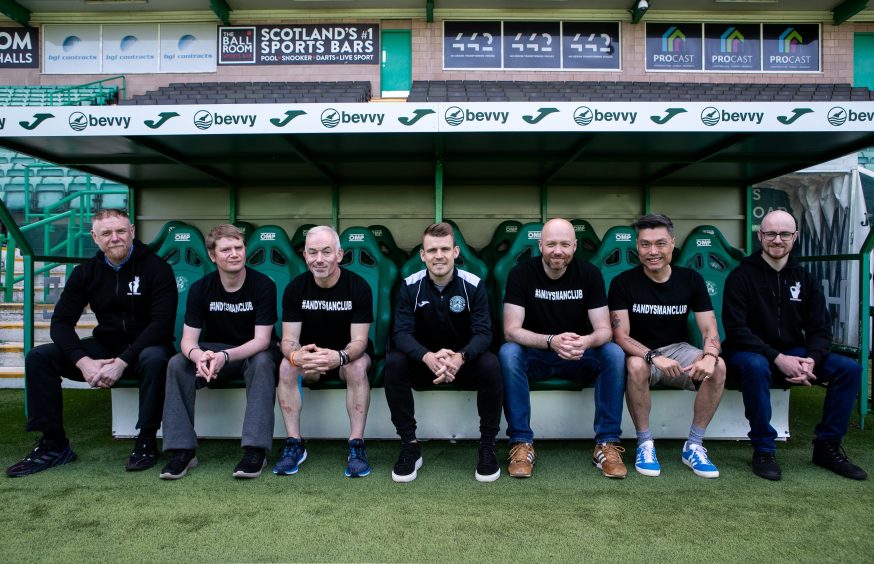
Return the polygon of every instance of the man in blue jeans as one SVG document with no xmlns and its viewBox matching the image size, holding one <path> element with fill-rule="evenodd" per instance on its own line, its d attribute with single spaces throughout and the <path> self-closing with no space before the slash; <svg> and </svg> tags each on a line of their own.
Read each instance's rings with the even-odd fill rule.
<svg viewBox="0 0 874 564">
<path fill-rule="evenodd" d="M 860 386 L 861 366 L 853 360 L 830 352 L 831 338 L 830 321 L 823 294 L 817 281 L 789 255 L 798 236 L 796 220 L 785 211 L 773 211 L 763 218 L 758 236 L 763 251 L 746 258 L 728 277 L 724 294 L 723 321 L 726 337 L 724 346 L 729 373 L 739 378 L 747 417 L 751 428 L 748 435 L 754 449 L 752 468 L 756 475 L 769 480 L 780 480 L 783 474 L 775 458 L 777 433 L 771 425 L 770 388 L 773 382 L 781 386 L 823 384 L 828 386 L 821 422 L 816 426 L 813 444 L 813 462 L 842 476 L 858 480 L 867 479 L 867 473 L 849 460 L 841 445 Z"/>
<path fill-rule="evenodd" d="M 532 475 L 535 457 L 530 419 L 531 413 L 529 383 L 557 377 L 595 385 L 595 448 L 592 462 L 609 478 L 625 478 L 627 471 L 621 457 L 623 450 L 619 445 L 625 377 L 625 362 L 623 350 L 613 343 L 604 281 L 599 271 L 587 262 L 574 259 L 577 244 L 574 229 L 570 222 L 559 218 L 548 221 L 543 227 L 539 244 L 541 256 L 518 263 L 509 274 L 504 302 L 504 333 L 506 341 L 499 354 L 504 382 L 504 407 L 511 447 L 508 468 L 510 476 L 526 479 Z"/>
</svg>

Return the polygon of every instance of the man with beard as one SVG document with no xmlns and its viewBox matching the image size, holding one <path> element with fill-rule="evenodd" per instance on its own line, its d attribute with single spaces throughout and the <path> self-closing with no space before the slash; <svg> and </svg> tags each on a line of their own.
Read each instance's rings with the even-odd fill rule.
<svg viewBox="0 0 874 564">
<path fill-rule="evenodd" d="M 776 460 L 776 432 L 770 424 L 771 413 L 770 388 L 773 383 L 779 386 L 823 384 L 827 386 L 822 418 L 816 427 L 813 445 L 813 463 L 842 476 L 858 480 L 866 479 L 867 473 L 849 460 L 841 445 L 860 386 L 861 366 L 853 360 L 830 352 L 831 338 L 830 319 L 819 283 L 789 255 L 798 237 L 796 220 L 789 213 L 777 210 L 764 215 L 758 235 L 763 252 L 747 257 L 728 277 L 724 294 L 723 323 L 726 334 L 725 349 L 729 373 L 739 376 L 746 414 L 751 428 L 748 435 L 753 447 L 752 469 L 756 475 L 769 480 L 780 480 L 783 474 Z"/>
<path fill-rule="evenodd" d="M 122 210 L 106 209 L 93 215 L 91 235 L 100 250 L 94 257 L 72 271 L 53 313 L 50 332 L 53 343 L 38 346 L 28 353 L 25 364 L 28 417 L 27 429 L 44 433 L 30 454 L 6 470 L 8 476 L 24 476 L 74 461 L 77 457 L 66 436 L 63 424 L 61 378 L 87 382 L 92 388 L 111 388 L 121 377 L 134 378 L 139 382 L 139 436 L 125 466 L 129 472 L 150 469 L 157 461 L 156 434 L 161 424 L 167 362 L 173 354 L 173 329 L 178 296 L 174 275 L 169 265 L 138 240 L 127 213 Z M 95 314 L 98 324 L 90 338 L 80 339 L 74 328 L 87 305 Z"/>
<path fill-rule="evenodd" d="M 592 461 L 607 478 L 625 478 L 627 471 L 620 456 L 623 450 L 619 445 L 625 375 L 624 352 L 611 340 L 612 336 L 603 277 L 592 264 L 574 258 L 577 244 L 573 224 L 557 217 L 543 225 L 539 246 L 541 256 L 517 264 L 508 276 L 504 305 L 504 334 L 507 342 L 501 347 L 499 355 L 504 382 L 504 407 L 511 447 L 508 472 L 511 477 L 527 478 L 532 475 L 535 457 L 530 419 L 531 412 L 529 382 L 557 378 L 572 380 L 595 386 L 595 447 Z"/>
</svg>

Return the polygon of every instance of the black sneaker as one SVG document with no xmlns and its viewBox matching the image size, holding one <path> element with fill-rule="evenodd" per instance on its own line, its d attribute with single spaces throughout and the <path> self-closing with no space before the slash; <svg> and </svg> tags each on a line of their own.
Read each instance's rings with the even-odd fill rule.
<svg viewBox="0 0 874 564">
<path fill-rule="evenodd" d="M 812 460 L 814 464 L 818 465 L 846 478 L 857 480 L 867 480 L 867 474 L 864 470 L 850 461 L 847 456 L 839 441 L 813 440 L 814 447 Z"/>
<path fill-rule="evenodd" d="M 159 478 L 167 480 L 176 480 L 185 476 L 189 470 L 197 466 L 198 462 L 194 450 L 171 450 L 171 458 L 169 462 L 161 471 Z"/>
<path fill-rule="evenodd" d="M 258 478 L 267 464 L 265 449 L 254 447 L 246 447 L 242 458 L 235 468 L 233 473 L 233 477 L 238 478 Z"/>
<path fill-rule="evenodd" d="M 475 473 L 475 477 L 478 482 L 492 482 L 496 480 L 500 477 L 500 468 L 496 454 L 496 448 L 494 444 L 489 444 L 481 443 L 479 447 L 479 455 L 478 464 Z"/>
<path fill-rule="evenodd" d="M 47 469 L 72 462 L 76 460 L 77 456 L 72 450 L 68 440 L 62 446 L 49 444 L 45 439 L 41 439 L 30 453 L 22 459 L 6 469 L 6 474 L 10 477 L 21 477 L 37 473 Z"/>
<path fill-rule="evenodd" d="M 396 482 L 406 483 L 415 480 L 417 476 L 417 471 L 422 467 L 423 461 L 421 454 L 421 450 L 418 442 L 403 443 L 399 457 L 393 468 L 392 475 L 392 479 Z"/>
<path fill-rule="evenodd" d="M 780 467 L 776 461 L 775 452 L 754 451 L 752 461 L 752 471 L 758 476 L 768 480 L 777 481 L 781 480 L 782 474 Z"/>
<path fill-rule="evenodd" d="M 126 471 L 140 471 L 148 469 L 152 467 L 157 463 L 158 453 L 157 442 L 155 437 L 139 438 L 136 439 L 134 448 L 126 463 L 125 468 Z"/>
</svg>

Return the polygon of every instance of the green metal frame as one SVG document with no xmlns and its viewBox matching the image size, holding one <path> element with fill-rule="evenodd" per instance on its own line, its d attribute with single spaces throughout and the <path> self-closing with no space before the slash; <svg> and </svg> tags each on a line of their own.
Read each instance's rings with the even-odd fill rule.
<svg viewBox="0 0 874 564">
<path fill-rule="evenodd" d="M 119 90 L 120 94 L 119 99 L 125 99 L 126 93 L 126 79 L 125 75 L 118 75 L 78 85 L 59 87 L 50 91 L 51 97 L 49 106 L 54 106 L 54 94 L 58 93 L 62 96 L 57 105 L 68 105 L 71 100 L 69 94 L 78 89 L 96 85 L 100 87 L 101 94 L 103 93 L 104 83 L 116 80 L 121 80 L 121 86 Z M 65 104 L 63 98 L 66 93 L 66 104 Z"/>
<path fill-rule="evenodd" d="M 9 18 L 26 27 L 31 27 L 30 23 L 31 11 L 26 8 L 14 0 L 0 0 L 0 11 Z"/>
<path fill-rule="evenodd" d="M 224 25 L 230 25 L 230 14 L 232 10 L 226 2 L 225 0 L 210 0 L 210 6 L 212 10 Z"/>
<path fill-rule="evenodd" d="M 869 1 L 867 0 L 846 0 L 842 3 L 833 9 L 833 22 L 835 26 L 842 24 L 868 7 Z"/>
<path fill-rule="evenodd" d="M 631 22 L 633 24 L 638 24 L 643 18 L 648 9 L 639 9 L 639 0 L 634 0 L 633 4 L 629 10 L 632 19 Z"/>
</svg>

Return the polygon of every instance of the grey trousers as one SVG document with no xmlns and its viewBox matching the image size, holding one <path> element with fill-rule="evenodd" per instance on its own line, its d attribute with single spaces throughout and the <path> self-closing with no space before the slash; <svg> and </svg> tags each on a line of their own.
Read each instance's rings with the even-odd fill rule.
<svg viewBox="0 0 874 564">
<path fill-rule="evenodd" d="M 246 407 L 242 430 L 242 447 L 256 447 L 268 450 L 272 447 L 277 369 L 281 354 L 276 346 L 271 347 L 247 359 L 232 362 L 223 367 L 217 378 L 218 383 L 243 377 L 246 390 Z M 205 381 L 195 376 L 195 365 L 180 352 L 170 360 L 168 367 L 163 419 L 163 450 L 193 450 L 197 448 L 197 436 L 194 428 L 196 392 L 200 387 L 204 387 Z M 217 351 L 233 347 L 212 343 L 200 343 L 201 349 Z"/>
</svg>

